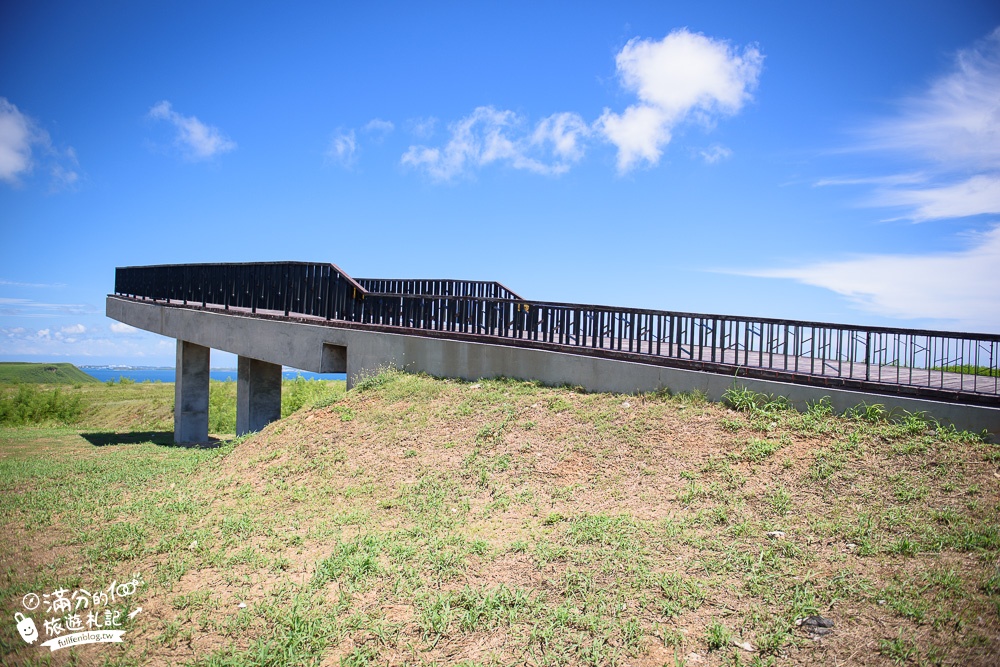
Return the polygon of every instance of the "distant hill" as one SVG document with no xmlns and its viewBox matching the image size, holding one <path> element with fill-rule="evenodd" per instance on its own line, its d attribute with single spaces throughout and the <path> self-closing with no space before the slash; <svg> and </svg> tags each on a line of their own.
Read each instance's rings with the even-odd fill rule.
<svg viewBox="0 0 1000 667">
<path fill-rule="evenodd" d="M 38 363 L 16 362 L 0 362 L 0 383 L 20 383 L 63 384 L 91 383 L 100 382 L 95 378 L 89 375 L 70 363 Z"/>
</svg>

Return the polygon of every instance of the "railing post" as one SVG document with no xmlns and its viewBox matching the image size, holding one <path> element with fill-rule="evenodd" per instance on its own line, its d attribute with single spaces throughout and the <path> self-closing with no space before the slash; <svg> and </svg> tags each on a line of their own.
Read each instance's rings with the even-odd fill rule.
<svg viewBox="0 0 1000 667">
<path fill-rule="evenodd" d="M 870 381 L 871 348 L 871 333 L 869 330 L 866 334 L 865 363 L 865 380 Z"/>
</svg>

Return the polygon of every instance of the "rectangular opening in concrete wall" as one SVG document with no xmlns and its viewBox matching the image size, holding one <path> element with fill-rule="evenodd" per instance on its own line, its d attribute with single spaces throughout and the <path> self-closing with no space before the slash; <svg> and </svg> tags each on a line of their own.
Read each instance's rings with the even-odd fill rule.
<svg viewBox="0 0 1000 667">
<path fill-rule="evenodd" d="M 347 373 L 347 347 L 325 343 L 324 342 L 322 351 L 321 368 L 322 373 Z"/>
</svg>

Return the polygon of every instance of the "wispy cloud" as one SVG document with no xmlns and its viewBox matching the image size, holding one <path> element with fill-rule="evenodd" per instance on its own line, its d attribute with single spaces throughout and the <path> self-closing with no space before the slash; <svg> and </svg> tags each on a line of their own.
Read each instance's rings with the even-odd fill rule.
<svg viewBox="0 0 1000 667">
<path fill-rule="evenodd" d="M 948 319 L 967 327 L 978 327 L 1000 332 L 1000 243 L 1000 224 L 986 232 L 971 235 L 968 248 L 962 251 L 905 255 L 901 254 L 866 254 L 847 259 L 821 262 L 793 268 L 737 271 L 739 275 L 793 280 L 800 283 L 824 288 L 846 297 L 865 310 L 885 316 L 901 318 L 925 318 Z"/>
<path fill-rule="evenodd" d="M 867 203 L 873 206 L 901 209 L 900 218 L 919 222 L 1000 213 L 1000 27 L 984 39 L 956 54 L 951 71 L 932 82 L 922 94 L 902 100 L 896 115 L 874 121 L 860 130 L 861 142 L 850 149 L 900 156 L 923 164 L 923 168 L 918 178 L 911 174 L 822 180 L 817 185 L 876 185 Z"/>
<path fill-rule="evenodd" d="M 41 317 L 51 317 L 68 314 L 91 314 L 97 312 L 97 308 L 91 304 L 68 304 L 41 302 L 24 298 L 0 297 L 0 316 Z"/>
<path fill-rule="evenodd" d="M 30 283 L 0 279 L 0 286 L 24 287 L 29 288 L 62 288 L 66 287 L 66 283 Z"/>
<path fill-rule="evenodd" d="M 929 184 L 921 188 L 897 188 L 881 190 L 875 193 L 871 199 L 872 204 L 885 207 L 903 207 L 907 212 L 899 219 L 908 219 L 917 222 L 968 217 L 979 215 L 1000 213 L 1000 174 L 981 174 L 959 182 L 947 184 Z"/>
<path fill-rule="evenodd" d="M 585 149 L 583 142 L 591 133 L 590 129 L 580 116 L 574 113 L 563 112 L 555 114 L 543 119 L 537 124 L 528 144 L 531 147 L 537 147 L 550 148 L 553 155 L 565 165 L 578 161 L 583 157 Z"/>
<path fill-rule="evenodd" d="M 433 136 L 437 126 L 438 120 L 436 117 L 428 117 L 424 118 L 417 118 L 408 120 L 407 125 L 411 134 L 418 139 L 425 140 L 429 139 Z"/>
<path fill-rule="evenodd" d="M 951 71 L 933 82 L 923 94 L 903 100 L 898 115 L 875 122 L 864 131 L 865 148 L 898 151 L 907 155 L 920 155 L 949 169 L 959 165 L 975 169 L 1000 169 L 1000 38 L 1000 27 L 969 48 L 957 51 Z"/>
<path fill-rule="evenodd" d="M 26 115 L 4 97 L 0 97 L 0 179 L 14 186 L 23 185 L 23 179 L 39 164 L 50 173 L 50 191 L 71 189 L 77 185 L 80 179 L 79 166 L 74 148 L 59 149 L 54 146 L 50 136 L 35 120 Z"/>
<path fill-rule="evenodd" d="M 864 185 L 887 186 L 910 185 L 927 183 L 929 175 L 919 172 L 911 173 L 858 177 L 838 177 L 824 178 L 817 181 L 812 185 L 819 187 L 851 185 Z"/>
<path fill-rule="evenodd" d="M 358 137 L 359 132 L 354 129 L 339 128 L 333 133 L 324 153 L 324 158 L 327 164 L 336 164 L 347 169 L 353 168 L 357 162 L 361 149 L 361 143 Z M 365 136 L 367 141 L 374 144 L 380 144 L 395 130 L 395 125 L 390 121 L 379 118 L 374 118 L 363 125 L 360 129 L 360 133 Z"/>
<path fill-rule="evenodd" d="M 347 168 L 353 167 L 356 159 L 357 143 L 356 134 L 354 130 L 337 130 L 331 139 L 326 151 L 325 156 L 328 162 L 335 163 Z"/>
<path fill-rule="evenodd" d="M 383 138 L 394 131 L 395 125 L 390 121 L 378 118 L 376 118 L 371 120 L 363 126 L 363 130 L 368 133 L 375 135 L 379 139 Z"/>
<path fill-rule="evenodd" d="M 698 154 L 706 164 L 714 164 L 729 159 L 732 155 L 732 150 L 727 147 L 718 144 L 714 144 L 698 151 Z"/>
<path fill-rule="evenodd" d="M 578 114 L 566 113 L 555 114 L 539 121 L 533 128 L 529 128 L 525 119 L 512 111 L 487 106 L 476 108 L 471 114 L 449 126 L 450 138 L 443 147 L 412 145 L 402 157 L 402 164 L 423 170 L 434 180 L 449 181 L 490 164 L 504 164 L 512 168 L 540 174 L 554 175 L 564 173 L 583 156 L 584 150 L 581 140 L 590 133 L 588 126 Z"/>
<path fill-rule="evenodd" d="M 206 160 L 233 150 L 237 148 L 237 144 L 224 135 L 217 127 L 207 125 L 194 116 L 185 116 L 173 110 L 171 103 L 167 101 L 159 101 L 149 110 L 148 115 L 151 119 L 167 121 L 176 129 L 175 144 L 182 152 L 186 158 L 197 161 Z"/>
<path fill-rule="evenodd" d="M 928 85 L 922 94 L 901 100 L 897 114 L 870 123 L 860 131 L 861 142 L 847 150 L 905 159 L 910 169 L 900 173 L 880 173 L 821 179 L 816 186 L 856 186 L 870 189 L 864 206 L 897 209 L 892 220 L 929 221 L 1000 215 L 1000 27 L 983 40 L 957 53 L 950 71 Z M 888 317 L 946 319 L 955 327 L 1000 330 L 1000 227 L 993 217 L 987 219 L 987 230 L 969 234 L 966 250 L 904 254 L 866 253 L 847 258 L 813 262 L 799 267 L 742 271 L 743 275 L 787 279 L 827 289 L 845 297 L 861 308 Z"/>
<path fill-rule="evenodd" d="M 48 359 L 101 357 L 108 359 L 121 359 L 125 358 L 144 359 L 152 358 L 166 360 L 170 359 L 175 345 L 174 341 L 146 332 L 139 332 L 133 336 L 105 335 L 78 324 L 57 329 L 53 328 L 34 329 L 23 327 L 0 327 L 0 339 L 5 355 L 26 357 L 42 356 Z"/>
<path fill-rule="evenodd" d="M 622 86 L 639 99 L 619 114 L 607 109 L 596 123 L 600 131 L 618 150 L 617 165 L 620 173 L 628 172 L 642 162 L 652 165 L 659 163 L 664 147 L 671 141 L 674 128 L 689 120 L 710 127 L 720 118 L 738 113 L 750 98 L 761 72 L 764 57 L 754 45 L 739 51 L 726 42 L 680 28 L 659 41 L 634 38 L 616 56 L 617 72 Z"/>
</svg>

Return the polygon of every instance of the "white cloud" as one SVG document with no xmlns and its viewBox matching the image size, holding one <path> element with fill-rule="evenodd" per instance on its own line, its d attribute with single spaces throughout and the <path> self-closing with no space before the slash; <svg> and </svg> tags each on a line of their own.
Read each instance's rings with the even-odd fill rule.
<svg viewBox="0 0 1000 667">
<path fill-rule="evenodd" d="M 92 304 L 68 304 L 40 302 L 24 298 L 0 297 L 0 316 L 41 317 L 52 317 L 62 314 L 92 314 L 97 310 Z"/>
<path fill-rule="evenodd" d="M 32 143 L 38 141 L 32 122 L 5 98 L 0 98 L 0 179 L 16 185 L 19 181 L 19 176 L 31 169 Z"/>
<path fill-rule="evenodd" d="M 817 184 L 863 185 L 871 184 L 877 187 L 867 203 L 872 206 L 902 208 L 904 213 L 900 217 L 918 222 L 932 220 L 967 217 L 1000 212 L 1000 28 L 996 28 L 988 37 L 957 53 L 951 71 L 930 84 L 923 94 L 902 100 L 898 114 L 872 123 L 861 132 L 864 140 L 852 150 L 877 151 L 888 155 L 897 154 L 910 161 L 922 161 L 925 169 L 918 175 L 909 174 L 841 179 L 825 179 Z"/>
<path fill-rule="evenodd" d="M 585 122 L 578 115 L 569 113 L 556 114 L 541 120 L 531 132 L 524 130 L 525 120 L 511 110 L 498 110 L 489 106 L 476 108 L 473 113 L 450 126 L 451 135 L 447 144 L 441 148 L 411 145 L 400 161 L 404 164 L 425 170 L 434 180 L 446 181 L 493 163 L 502 163 L 516 169 L 551 175 L 563 173 L 584 154 L 581 140 L 589 131 Z"/>
<path fill-rule="evenodd" d="M 128 337 L 94 335 L 91 330 L 66 334 L 61 330 L 53 332 L 50 328 L 36 330 L 15 327 L 0 329 L 0 340 L 4 341 L 4 355 L 21 357 L 28 356 L 44 357 L 48 359 L 78 359 L 100 357 L 106 360 L 157 359 L 159 363 L 172 363 L 176 343 L 171 339 L 138 330 L 137 335 Z"/>
<path fill-rule="evenodd" d="M 366 132 L 373 133 L 382 137 L 386 136 L 394 130 L 395 126 L 391 121 L 384 120 L 379 118 L 375 118 L 366 123 L 363 128 Z"/>
<path fill-rule="evenodd" d="M 185 116 L 173 110 L 170 101 L 160 101 L 149 110 L 148 116 L 155 120 L 164 120 L 172 124 L 176 130 L 175 143 L 182 151 L 187 158 L 194 160 L 204 160 L 234 150 L 238 145 L 222 134 L 218 128 L 203 123 L 194 116 Z"/>
<path fill-rule="evenodd" d="M 14 186 L 21 185 L 21 178 L 32 171 L 37 161 L 34 149 L 40 149 L 42 160 L 48 168 L 51 178 L 50 189 L 54 191 L 73 188 L 79 182 L 78 161 L 73 147 L 63 150 L 55 148 L 48 133 L 39 127 L 38 123 L 23 113 L 5 98 L 0 97 L 0 179 Z"/>
<path fill-rule="evenodd" d="M 871 200 L 876 206 L 898 206 L 907 208 L 906 218 L 918 222 L 933 220 L 957 218 L 986 214 L 1000 213 L 1000 172 L 995 174 L 978 175 L 961 182 L 948 185 L 932 185 L 922 188 L 900 189 L 889 189 L 878 192 Z"/>
<path fill-rule="evenodd" d="M 109 325 L 110 330 L 114 333 L 119 334 L 131 334 L 140 331 L 136 328 L 121 322 L 114 322 Z"/>
<path fill-rule="evenodd" d="M 345 167 L 350 167 L 354 164 L 356 156 L 357 146 L 356 136 L 354 130 L 346 131 L 338 130 L 332 138 L 325 154 L 328 161 L 338 163 Z"/>
<path fill-rule="evenodd" d="M 844 185 L 865 185 L 888 186 L 910 185 L 926 183 L 929 178 L 927 174 L 916 172 L 877 176 L 828 178 L 820 179 L 814 183 L 814 187 L 820 187 Z"/>
<path fill-rule="evenodd" d="M 1000 168 L 1000 28 L 996 28 L 990 35 L 973 46 L 957 53 L 952 71 L 932 83 L 924 94 L 904 100 L 898 116 L 874 123 L 866 132 L 866 148 L 899 151 L 908 155 L 917 154 L 950 167 L 959 166 L 991 170 Z"/>
<path fill-rule="evenodd" d="M 30 283 L 0 279 L 0 285 L 5 286 L 25 287 L 32 288 L 61 288 L 66 287 L 66 283 Z"/>
<path fill-rule="evenodd" d="M 738 272 L 748 276 L 789 279 L 830 290 L 848 298 L 863 309 L 885 316 L 903 318 L 940 318 L 953 320 L 965 326 L 1000 331 L 1000 243 L 1000 224 L 986 232 L 973 235 L 971 246 L 963 251 L 908 255 L 876 254 L 862 255 L 849 259 L 829 261 L 788 269 L 772 269 Z"/>
<path fill-rule="evenodd" d="M 728 159 L 732 156 L 732 151 L 727 147 L 718 144 L 714 144 L 699 151 L 700 157 L 708 164 L 715 164 L 721 161 Z"/>
<path fill-rule="evenodd" d="M 553 154 L 564 161 L 575 162 L 583 157 L 584 149 L 582 142 L 590 133 L 590 129 L 580 116 L 574 113 L 563 112 L 551 115 L 538 123 L 532 135 L 530 142 L 533 146 L 544 146 L 551 143 Z"/>
<path fill-rule="evenodd" d="M 60 328 L 61 333 L 67 335 L 77 335 L 82 334 L 86 332 L 86 327 L 82 324 L 78 323 L 70 326 Z"/>
<path fill-rule="evenodd" d="M 618 75 L 623 87 L 636 95 L 639 101 L 619 114 L 606 109 L 596 124 L 601 133 L 618 148 L 617 166 L 620 173 L 628 172 L 641 161 L 651 164 L 658 163 L 664 147 L 671 141 L 673 128 L 686 121 L 694 121 L 710 127 L 718 117 L 737 114 L 749 99 L 761 72 L 763 57 L 756 47 L 749 46 L 738 52 L 727 43 L 680 28 L 659 41 L 634 38 L 615 56 Z"/>
<path fill-rule="evenodd" d="M 515 112 L 488 106 L 477 107 L 471 114 L 449 125 L 449 138 L 443 146 L 411 145 L 401 158 L 402 164 L 423 170 L 436 181 L 448 181 L 494 163 L 539 174 L 556 175 L 564 173 L 583 157 L 591 136 L 598 134 L 618 148 L 618 172 L 625 173 L 641 162 L 657 164 L 664 148 L 671 140 L 673 129 L 683 122 L 695 122 L 710 128 L 720 117 L 737 114 L 748 101 L 760 75 L 764 56 L 752 45 L 738 52 L 726 42 L 680 29 L 659 41 L 634 38 L 617 54 L 616 63 L 621 85 L 639 99 L 619 114 L 608 109 L 591 125 L 574 112 L 554 113 L 529 128 L 527 120 Z M 424 141 L 433 135 L 436 118 L 408 120 L 409 131 Z M 730 157 L 731 150 L 717 144 L 699 153 L 710 164 Z"/>
</svg>

